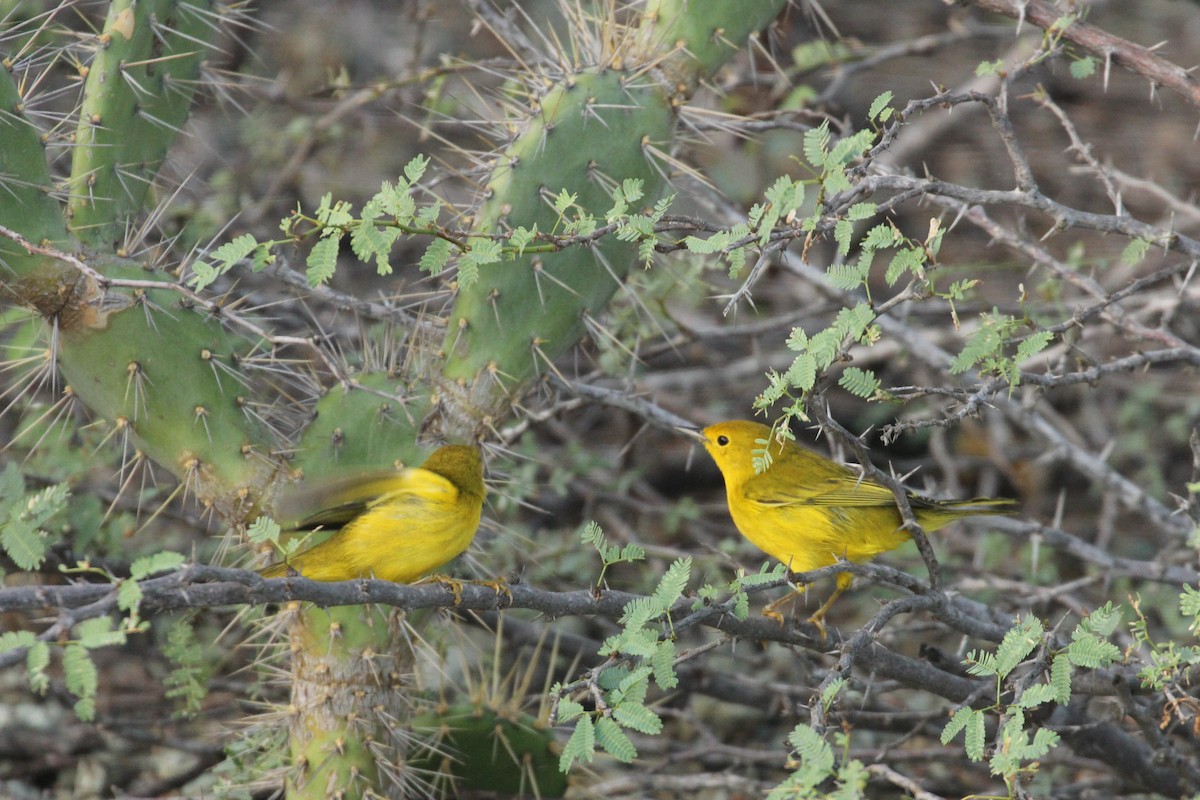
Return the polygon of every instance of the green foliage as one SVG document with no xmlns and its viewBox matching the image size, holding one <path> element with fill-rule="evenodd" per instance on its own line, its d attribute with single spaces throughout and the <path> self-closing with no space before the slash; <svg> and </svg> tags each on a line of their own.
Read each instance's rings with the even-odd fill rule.
<svg viewBox="0 0 1200 800">
<path fill-rule="evenodd" d="M 862 762 L 856 759 L 845 759 L 839 764 L 835 759 L 833 749 L 818 732 L 805 723 L 799 723 L 788 736 L 788 742 L 792 749 L 792 761 L 796 763 L 796 768 L 786 779 L 767 794 L 767 800 L 852 800 L 865 797 L 868 774 Z M 828 791 L 823 785 L 831 779 L 834 783 L 833 791 Z M 845 739 L 845 734 L 838 734 L 839 738 Z"/>
<path fill-rule="evenodd" d="M 975 368 L 983 375 L 993 375 L 1006 381 L 1012 393 L 1021 383 L 1021 364 L 1046 348 L 1054 338 L 1050 331 L 1036 331 L 1022 338 L 1017 338 L 1018 332 L 1027 326 L 1028 322 L 994 310 L 981 316 L 981 325 L 953 361 L 950 370 L 956 374 Z"/>
<path fill-rule="evenodd" d="M 269 516 L 261 515 L 254 520 L 246 529 L 246 538 L 249 543 L 256 545 L 267 543 L 278 545 L 280 540 L 281 526 Z"/>
<path fill-rule="evenodd" d="M 1130 601 L 1136 616 L 1130 626 L 1134 637 L 1139 646 L 1138 655 L 1142 663 L 1137 675 L 1143 686 L 1158 691 L 1185 691 L 1192 681 L 1191 673 L 1200 663 L 1200 647 L 1195 642 L 1187 643 L 1170 639 L 1158 641 L 1150 633 L 1149 625 L 1140 608 L 1141 600 L 1135 597 Z M 1200 620 L 1195 611 L 1200 602 L 1194 589 L 1187 587 L 1179 594 L 1178 605 L 1185 617 L 1190 617 L 1188 629 L 1194 633 L 1200 628 Z"/>
<path fill-rule="evenodd" d="M 1091 77 L 1096 74 L 1098 60 L 1092 56 L 1085 56 L 1078 58 L 1073 58 L 1069 66 L 1069 71 L 1073 78 L 1080 80 Z"/>
<path fill-rule="evenodd" d="M 138 612 L 143 595 L 139 581 L 157 573 L 174 570 L 186 563 L 186 558 L 180 553 L 165 551 L 136 559 L 131 566 L 131 575 L 129 579 L 118 581 L 118 608 L 128 614 L 123 626 L 131 630 L 148 627 L 149 623 L 140 624 Z"/>
<path fill-rule="evenodd" d="M 754 408 L 763 410 L 769 409 L 785 397 L 793 402 L 784 412 L 807 421 L 804 405 L 807 394 L 815 388 L 817 378 L 842 357 L 846 348 L 853 344 L 869 345 L 881 336 L 878 327 L 874 325 L 875 313 L 869 303 L 861 303 L 852 308 L 843 308 L 830 326 L 810 336 L 798 328 L 793 330 L 786 343 L 789 350 L 797 353 L 790 367 L 783 373 L 772 370 L 767 373 L 768 387 L 754 400 Z M 861 391 L 869 390 L 865 396 L 879 396 L 879 385 L 872 374 L 864 370 L 859 370 L 844 379 L 846 388 Z"/>
<path fill-rule="evenodd" d="M 194 628 L 194 618 L 182 618 L 174 621 L 168 629 L 163 654 L 175 667 L 165 679 L 166 697 L 179 700 L 181 705 L 176 712 L 178 716 L 189 718 L 198 714 L 207 695 L 207 684 L 213 672 L 214 659 L 206 652 L 206 648 L 197 640 Z"/>
<path fill-rule="evenodd" d="M 560 769 L 565 773 L 575 761 L 591 762 L 598 747 L 621 762 L 629 763 L 637 756 L 637 750 L 625 729 L 648 735 L 656 735 L 662 731 L 662 720 L 646 703 L 651 680 L 662 690 L 674 689 L 679 683 L 674 667 L 675 646 L 670 634 L 662 632 L 663 624 L 670 622 L 669 612 L 680 599 L 691 574 L 691 558 L 682 558 L 672 563 L 651 595 L 628 602 L 619 621 L 622 631 L 607 638 L 598 652 L 608 660 L 588 680 L 565 686 L 557 684 L 550 690 L 556 704 L 555 717 L 559 723 L 576 722 L 560 758 Z M 596 702 L 597 710 L 586 712 L 583 705 L 571 699 L 569 693 L 577 688 L 585 682 Z"/>
<path fill-rule="evenodd" d="M 1120 607 L 1115 605 L 1110 601 L 1104 606 L 1095 610 L 1080 622 L 1072 633 L 1072 640 L 1067 649 L 1067 655 L 1072 665 L 1087 668 L 1096 668 L 1107 667 L 1121 658 L 1121 649 L 1105 639 L 1112 635 L 1121 619 Z"/>
<path fill-rule="evenodd" d="M 975 68 L 975 75 L 979 77 L 1000 75 L 1003 71 L 1004 63 L 1003 59 L 997 59 L 993 61 L 983 61 Z"/>
<path fill-rule="evenodd" d="M 608 569 L 615 564 L 624 563 L 631 563 L 643 560 L 645 556 L 645 549 L 635 543 L 627 543 L 622 547 L 608 542 L 600 525 L 594 521 L 589 521 L 580 529 L 580 540 L 585 544 L 591 545 L 601 557 L 602 567 L 596 582 L 597 588 L 601 587 Z"/>
<path fill-rule="evenodd" d="M 594 758 L 595 750 L 595 730 L 591 715 L 583 715 L 578 718 L 571 735 L 563 747 L 559 763 L 560 771 L 567 773 L 575 761 L 589 762 Z"/>
<path fill-rule="evenodd" d="M 1142 239 L 1132 239 L 1126 246 L 1123 251 L 1120 258 L 1121 262 L 1128 266 L 1135 266 L 1141 262 L 1145 257 L 1151 245 L 1149 241 Z"/>
<path fill-rule="evenodd" d="M 727 585 L 704 584 L 697 591 L 697 598 L 693 604 L 693 610 L 699 610 L 706 605 L 722 602 L 738 620 L 746 620 L 749 615 L 749 598 L 746 589 L 772 582 L 777 583 L 788 575 L 788 570 L 783 563 L 767 561 L 760 568 L 759 572 L 739 575 Z M 721 602 L 722 597 L 728 598 Z"/>
<path fill-rule="evenodd" d="M 1106 668 L 1121 658 L 1121 650 L 1103 638 L 1112 635 L 1121 619 L 1121 609 L 1110 602 L 1081 620 L 1073 630 L 1071 643 L 1060 652 L 1049 654 L 1049 673 L 1047 682 L 1030 682 L 1027 678 L 1011 681 L 1015 669 L 1047 644 L 1046 631 L 1040 619 L 1030 616 L 1021 619 L 1007 632 L 995 653 L 972 651 L 965 661 L 969 675 L 996 676 L 996 696 L 1000 698 L 1006 681 L 1015 692 L 1010 704 L 998 703 L 990 709 L 958 708 L 942 731 L 941 740 L 944 745 L 964 732 L 966 754 L 972 761 L 981 761 L 986 755 L 986 718 L 989 710 L 999 712 L 1000 722 L 989 766 L 992 774 L 1001 776 L 1010 787 L 1018 776 L 1036 771 L 1036 761 L 1060 743 L 1056 732 L 1040 727 L 1029 733 L 1025 711 L 1049 703 L 1065 704 L 1070 700 L 1072 667 Z"/>
<path fill-rule="evenodd" d="M 74 705 L 75 714 L 83 721 L 90 721 L 94 719 L 95 711 L 95 698 L 98 686 L 98 672 L 87 650 L 81 644 L 68 644 L 63 651 L 62 665 L 67 690 L 79 698 Z"/>
<path fill-rule="evenodd" d="M 876 396 L 881 390 L 881 383 L 875 376 L 873 372 L 855 367 L 847 367 L 839 380 L 839 385 L 855 396 L 865 399 L 870 399 Z"/>
<path fill-rule="evenodd" d="M 50 681 L 47 669 L 50 663 L 50 649 L 46 642 L 38 640 L 32 631 L 6 631 L 0 634 L 0 653 L 16 650 L 26 650 L 26 665 L 30 687 L 36 694 L 45 694 L 49 687 Z"/>
<path fill-rule="evenodd" d="M 187 284 L 198 290 L 206 288 L 220 276 L 229 271 L 253 252 L 261 249 L 265 254 L 263 258 L 265 264 L 267 259 L 273 258 L 265 248 L 261 248 L 255 237 L 249 234 L 243 234 L 221 245 L 209 254 L 209 261 L 198 261 L 191 264 L 192 274 Z"/>
<path fill-rule="evenodd" d="M 941 743 L 948 744 L 961 730 L 966 732 L 965 738 L 966 752 L 969 758 L 974 761 L 980 761 L 984 755 L 986 726 L 986 715 L 981 711 L 961 706 L 954 714 L 943 730 L 941 736 Z"/>
<path fill-rule="evenodd" d="M 889 89 L 876 97 L 871 104 L 868 111 L 868 119 L 873 121 L 882 122 L 887 122 L 891 117 L 893 113 L 893 109 L 889 105 L 893 98 L 893 94 Z"/>
<path fill-rule="evenodd" d="M 1029 656 L 1041 641 L 1044 629 L 1040 619 L 1028 615 L 1007 632 L 999 647 L 995 653 L 973 651 L 968 654 L 967 661 L 969 674 L 980 676 L 991 675 L 1001 680 L 1007 677 L 1012 670 Z"/>
<path fill-rule="evenodd" d="M 23 474 L 15 463 L 9 463 L 0 477 L 0 546 L 21 570 L 36 570 L 44 560 L 49 544 L 49 538 L 42 526 L 53 516 L 64 510 L 70 493 L 67 484 L 55 484 L 35 493 L 26 493 Z"/>
</svg>

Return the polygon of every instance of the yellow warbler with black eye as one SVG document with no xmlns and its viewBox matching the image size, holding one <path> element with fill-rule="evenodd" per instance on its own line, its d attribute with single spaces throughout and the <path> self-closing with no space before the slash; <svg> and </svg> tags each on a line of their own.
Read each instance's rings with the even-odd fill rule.
<svg viewBox="0 0 1200 800">
<path fill-rule="evenodd" d="M 466 550 L 479 527 L 485 494 L 481 456 L 478 447 L 451 444 L 435 451 L 421 467 L 352 477 L 298 490 L 304 493 L 296 502 L 318 510 L 302 519 L 297 528 L 340 527 L 329 539 L 260 571 L 265 578 L 282 577 L 293 572 L 317 581 L 338 581 L 370 577 L 408 584 L 439 568 Z"/>
<path fill-rule="evenodd" d="M 909 540 L 892 490 L 793 442 L 773 437 L 770 427 L 751 421 L 726 421 L 701 430 L 679 429 L 702 442 L 724 476 L 730 514 L 738 530 L 752 543 L 794 572 L 805 572 L 837 563 L 839 559 L 862 563 Z M 912 513 L 925 530 L 934 530 L 962 517 L 1011 513 L 1011 500 L 987 498 L 958 501 L 935 500 L 908 492 Z M 835 592 L 809 620 L 819 627 L 832 602 L 851 584 L 852 574 L 839 573 Z M 770 605 L 764 613 L 782 619 L 774 610 L 792 595 Z"/>
</svg>

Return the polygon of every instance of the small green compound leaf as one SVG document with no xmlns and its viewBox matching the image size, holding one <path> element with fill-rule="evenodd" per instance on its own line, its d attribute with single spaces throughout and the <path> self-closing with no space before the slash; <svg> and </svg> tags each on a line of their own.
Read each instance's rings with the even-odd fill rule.
<svg viewBox="0 0 1200 800">
<path fill-rule="evenodd" d="M 613 692 L 613 700 L 618 703 L 625 702 L 631 702 L 640 705 L 644 703 L 649 687 L 649 679 L 652 669 L 648 666 L 643 665 L 632 670 L 624 677 L 620 681 Z"/>
<path fill-rule="evenodd" d="M 881 118 L 881 114 L 886 110 L 893 97 L 893 93 L 889 90 L 877 96 L 871 104 L 868 111 L 868 119 L 872 120 L 881 119 L 886 122 L 886 116 Z"/>
<path fill-rule="evenodd" d="M 70 492 L 67 484 L 56 484 L 33 494 L 23 494 L 23 479 L 18 469 L 11 465 L 6 471 L 2 505 L 7 507 L 7 519 L 0 518 L 0 545 L 21 570 L 34 570 L 41 564 L 49 545 L 47 534 L 39 528 L 45 521 L 65 507 Z"/>
<path fill-rule="evenodd" d="M 422 178 L 429 164 L 429 158 L 422 155 L 417 155 L 406 164 L 403 170 L 406 181 L 409 186 L 417 184 Z"/>
<path fill-rule="evenodd" d="M 839 385 L 855 396 L 866 399 L 873 397 L 881 387 L 881 383 L 872 372 L 855 367 L 847 367 L 839 380 Z"/>
<path fill-rule="evenodd" d="M 29 649 L 26 655 L 26 665 L 30 687 L 32 691 L 38 694 L 45 694 L 51 684 L 47 671 L 50 661 L 50 650 L 48 645 L 41 641 L 33 641 L 28 645 Z"/>
<path fill-rule="evenodd" d="M 852 222 L 843 219 L 836 222 L 834 228 L 834 239 L 838 245 L 837 252 L 839 256 L 846 256 L 849 252 L 851 246 L 854 227 Z"/>
<path fill-rule="evenodd" d="M 1085 79 L 1094 75 L 1096 71 L 1097 61 L 1094 57 L 1089 56 L 1072 61 L 1069 67 L 1069 71 L 1073 78 L 1080 80 Z"/>
<path fill-rule="evenodd" d="M 307 267 L 306 276 L 308 285 L 314 288 L 327 282 L 333 275 L 336 269 L 337 260 L 341 236 L 335 235 L 320 239 L 312 248 L 306 262 Z"/>
<path fill-rule="evenodd" d="M 825 158 L 830 138 L 828 121 L 823 121 L 817 128 L 807 131 L 803 138 L 803 151 L 806 159 L 815 170 L 823 170 L 825 166 Z"/>
<path fill-rule="evenodd" d="M 591 717 L 583 714 L 578 720 L 573 732 L 564 746 L 560 758 L 559 767 L 562 772 L 567 773 L 574 761 L 590 762 L 594 758 L 595 750 L 595 732 Z"/>
<path fill-rule="evenodd" d="M 164 551 L 159 553 L 139 558 L 134 561 L 130 569 L 131 577 L 136 580 L 141 580 L 162 572 L 174 571 L 186 563 L 186 557 L 182 554 L 171 551 Z"/>
<path fill-rule="evenodd" d="M 1080 630 L 1095 634 L 1100 637 L 1106 637 L 1111 636 L 1121 622 L 1122 616 L 1121 605 L 1109 601 L 1102 606 L 1092 611 L 1078 626 Z"/>
<path fill-rule="evenodd" d="M 692 561 L 690 556 L 676 559 L 668 569 L 661 580 L 653 595 L 656 602 L 663 611 L 667 610 L 679 599 L 690 578 Z"/>
<path fill-rule="evenodd" d="M 1108 666 L 1121 658 L 1121 650 L 1116 645 L 1103 640 L 1091 633 L 1085 633 L 1077 630 L 1072 641 L 1068 646 L 1067 651 L 1071 664 L 1086 668 L 1099 668 Z"/>
<path fill-rule="evenodd" d="M 786 347 L 795 352 L 804 352 L 808 346 L 808 338 L 807 333 L 802 329 L 797 327 L 792 329 L 786 342 Z"/>
<path fill-rule="evenodd" d="M 49 679 L 46 670 L 50 662 L 50 650 L 46 643 L 38 640 L 32 631 L 7 631 L 0 634 L 0 653 L 26 648 L 26 665 L 30 687 L 36 694 L 44 694 L 49 687 Z"/>
<path fill-rule="evenodd" d="M 1050 685 L 1053 690 L 1053 700 L 1060 704 L 1065 704 L 1070 700 L 1072 666 L 1069 656 L 1063 652 L 1054 657 L 1051 666 Z"/>
<path fill-rule="evenodd" d="M 834 766 L 834 757 L 832 749 L 816 731 L 805 723 L 800 723 L 788 734 L 788 741 L 802 761 L 802 767 L 805 771 L 830 774 Z"/>
<path fill-rule="evenodd" d="M 613 708 L 613 718 L 623 726 L 647 735 L 656 735 L 662 732 L 663 726 L 662 720 L 651 710 L 643 705 L 638 705 L 626 702 Z"/>
<path fill-rule="evenodd" d="M 729 251 L 726 255 L 726 259 L 729 267 L 728 274 L 731 279 L 736 279 L 744 268 L 747 260 L 747 251 L 743 246 Z"/>
<path fill-rule="evenodd" d="M 258 243 L 253 235 L 243 234 L 217 248 L 209 254 L 209 259 L 214 263 L 198 262 L 192 265 L 193 274 L 187 283 L 198 290 L 204 289 L 219 277 L 229 271 L 258 247 Z"/>
<path fill-rule="evenodd" d="M 143 595 L 141 587 L 136 579 L 129 579 L 121 582 L 118 589 L 118 608 L 128 613 L 138 608 Z"/>
<path fill-rule="evenodd" d="M 985 717 L 981 711 L 972 711 L 971 717 L 968 719 L 966 727 L 965 744 L 966 753 L 972 761 L 981 761 L 985 753 L 986 732 Z"/>
<path fill-rule="evenodd" d="M 838 694 L 847 682 L 845 678 L 837 678 L 831 682 L 823 691 L 821 697 L 822 707 L 827 711 L 831 708 Z"/>
<path fill-rule="evenodd" d="M 518 255 L 523 254 L 526 247 L 537 238 L 538 230 L 536 223 L 531 228 L 519 227 L 512 231 L 509 236 L 508 242 L 509 246 L 515 249 Z M 450 245 L 448 241 L 439 239 L 434 242 L 443 242 L 446 246 L 447 259 L 448 258 Z"/>
<path fill-rule="evenodd" d="M 674 642 L 668 639 L 659 642 L 657 647 L 651 658 L 651 665 L 655 682 L 660 689 L 670 690 L 678 687 L 678 676 L 674 668 L 674 662 L 676 655 L 676 648 Z"/>
<path fill-rule="evenodd" d="M 834 264 L 827 268 L 826 275 L 830 284 L 837 288 L 845 290 L 852 290 L 866 283 L 874 257 L 873 251 L 863 250 L 855 261 Z"/>
<path fill-rule="evenodd" d="M 1006 677 L 1014 668 L 1028 657 L 1038 645 L 1044 632 L 1044 627 L 1040 619 L 1034 616 L 1027 616 L 1007 632 L 996 652 L 996 673 L 1002 678 Z"/>
<path fill-rule="evenodd" d="M 978 761 L 982 758 L 984 750 L 985 721 L 983 712 L 967 707 L 961 707 L 955 713 L 942 731 L 941 742 L 947 744 L 961 731 L 965 731 L 966 752 L 969 758 L 974 761 Z"/>
<path fill-rule="evenodd" d="M 1046 755 L 1049 751 L 1058 745 L 1060 741 L 1060 737 L 1058 733 L 1048 728 L 1039 728 L 1035 731 L 1032 743 L 1026 749 L 1024 755 L 1025 759 L 1036 759 L 1041 758 Z"/>
<path fill-rule="evenodd" d="M 1018 345 L 1014 360 L 1019 364 L 1032 357 L 1046 348 L 1053 339 L 1053 333 L 1046 331 L 1039 331 L 1028 336 L 1022 340 Z"/>
<path fill-rule="evenodd" d="M 281 530 L 280 525 L 271 518 L 264 515 L 255 519 L 247 529 L 246 534 L 248 540 L 251 544 L 278 543 Z"/>
<path fill-rule="evenodd" d="M 885 273 L 885 280 L 891 287 L 907 273 L 918 275 L 925 262 L 924 249 L 912 247 L 913 248 L 903 248 L 895 252 Z"/>
<path fill-rule="evenodd" d="M 249 255 L 259 244 L 253 235 L 247 233 L 237 237 L 219 247 L 210 254 L 210 258 L 215 262 L 222 273 L 226 272 L 236 264 Z"/>
<path fill-rule="evenodd" d="M 869 202 L 863 202 L 852 205 L 847 212 L 847 219 L 853 221 L 859 221 L 867 219 L 875 215 L 877 208 L 877 204 Z M 890 92 L 884 94 L 890 95 Z"/>
<path fill-rule="evenodd" d="M 205 648 L 197 641 L 191 619 L 181 619 L 174 622 L 168 631 L 166 644 L 163 648 L 163 654 L 176 666 L 164 680 L 165 697 L 182 700 L 182 707 L 175 713 L 185 718 L 193 717 L 202 710 L 204 700 L 207 695 L 207 685 L 213 671 L 212 660 L 206 657 Z"/>
<path fill-rule="evenodd" d="M 979 77 L 998 75 L 1005 65 L 1003 59 L 997 59 L 994 61 L 985 61 L 976 66 L 975 75 Z"/>
<path fill-rule="evenodd" d="M 8 652 L 19 649 L 32 647 L 38 641 L 33 631 L 6 631 L 0 634 L 0 653 Z"/>
<path fill-rule="evenodd" d="M 989 652 L 983 651 L 969 651 L 966 660 L 968 674 L 979 676 L 997 675 L 997 664 L 995 655 Z"/>
<path fill-rule="evenodd" d="M 608 717 L 602 716 L 595 722 L 595 741 L 605 751 L 622 763 L 630 763 L 637 757 L 637 751 L 631 740 L 614 720 Z"/>
<path fill-rule="evenodd" d="M 96 649 L 102 647 L 124 644 L 126 640 L 125 630 L 115 629 L 111 617 L 97 617 L 82 622 L 77 626 L 76 633 L 79 645 L 87 649 Z"/>
<path fill-rule="evenodd" d="M 1028 687 L 1022 693 L 1016 705 L 1022 708 L 1035 708 L 1045 703 L 1051 702 L 1055 700 L 1055 690 L 1050 684 L 1035 684 Z"/>
<path fill-rule="evenodd" d="M 464 288 L 473 284 L 478 278 L 480 267 L 498 262 L 502 254 L 502 244 L 498 241 L 480 238 L 471 239 L 471 246 L 469 251 L 461 255 L 458 261 L 458 274 L 459 282 Z"/>
<path fill-rule="evenodd" d="M 353 205 L 346 201 L 340 201 L 332 202 L 332 193 L 326 193 L 321 200 L 315 216 L 324 228 L 321 235 L 325 237 L 339 238 L 342 232 L 335 229 L 348 227 L 353 221 Z"/>
<path fill-rule="evenodd" d="M 557 719 L 560 724 L 565 724 L 583 715 L 585 710 L 583 705 L 567 697 L 563 697 L 558 701 L 557 708 Z"/>
<path fill-rule="evenodd" d="M 961 731 L 965 729 L 971 713 L 972 709 L 964 706 L 957 709 L 943 729 L 940 738 L 942 744 L 948 744 Z"/>
<path fill-rule="evenodd" d="M 45 533 L 18 517 L 0 525 L 0 545 L 20 570 L 35 570 L 41 563 L 49 546 Z"/>
<path fill-rule="evenodd" d="M 1183 585 L 1183 591 L 1179 596 L 1179 606 L 1181 615 L 1187 617 L 1194 618 L 1190 630 L 1196 630 L 1197 624 L 1196 619 L 1200 617 L 1200 591 L 1188 585 Z"/>
<path fill-rule="evenodd" d="M 813 355 L 805 353 L 796 357 L 785 374 L 786 379 L 789 385 L 803 391 L 809 391 L 815 386 L 818 370 L 818 364 Z"/>
<path fill-rule="evenodd" d="M 82 645 L 73 643 L 64 648 L 62 661 L 66 686 L 69 691 L 80 699 L 75 704 L 75 713 L 82 721 L 93 721 L 95 711 L 94 702 L 98 684 L 98 672 L 88 652 Z"/>
</svg>

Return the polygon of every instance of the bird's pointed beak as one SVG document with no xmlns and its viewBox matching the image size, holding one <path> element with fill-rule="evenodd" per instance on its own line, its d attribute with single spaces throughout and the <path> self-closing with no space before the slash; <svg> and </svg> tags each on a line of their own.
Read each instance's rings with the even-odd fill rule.
<svg viewBox="0 0 1200 800">
<path fill-rule="evenodd" d="M 689 426 L 675 426 L 676 431 L 686 437 L 698 443 L 704 444 L 706 440 L 700 428 Z"/>
</svg>

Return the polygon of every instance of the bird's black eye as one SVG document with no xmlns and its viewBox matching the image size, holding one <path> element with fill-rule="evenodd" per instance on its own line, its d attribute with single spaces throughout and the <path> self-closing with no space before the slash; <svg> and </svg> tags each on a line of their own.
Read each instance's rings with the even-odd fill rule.
<svg viewBox="0 0 1200 800">
<path fill-rule="evenodd" d="M 728 445 L 730 441 L 728 437 L 724 435 L 717 436 L 717 444 L 723 447 Z"/>
</svg>

